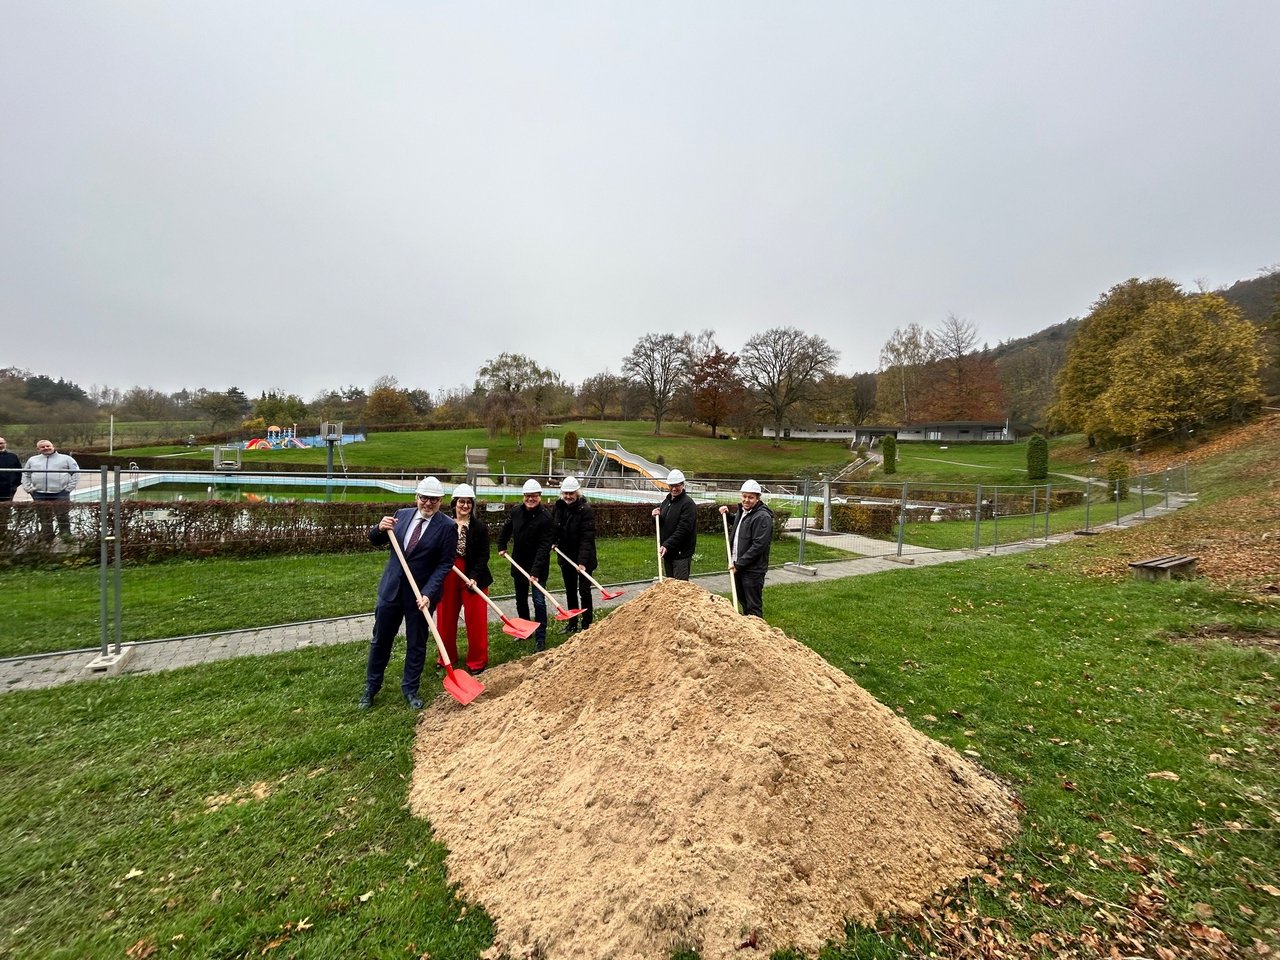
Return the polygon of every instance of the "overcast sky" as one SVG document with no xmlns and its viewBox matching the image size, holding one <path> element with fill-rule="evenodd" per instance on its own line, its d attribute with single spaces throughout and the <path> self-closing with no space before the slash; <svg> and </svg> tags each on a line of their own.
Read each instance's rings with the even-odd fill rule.
<svg viewBox="0 0 1280 960">
<path fill-rule="evenodd" d="M 729 351 L 771 326 L 793 325 L 831 340 L 846 373 L 875 369 L 881 344 L 895 326 L 963 317 L 992 345 L 1082 314 L 1107 287 L 1135 275 L 1222 287 L 1280 261 L 1279 2 L 1251 2 L 854 2 L 377 2 L 0 0 L 0 363 L 89 385 L 278 389 L 303 395 L 390 374 L 411 389 L 470 384 L 479 365 L 503 351 L 524 353 L 573 382 L 620 364 L 643 333 L 712 330 Z"/>
</svg>

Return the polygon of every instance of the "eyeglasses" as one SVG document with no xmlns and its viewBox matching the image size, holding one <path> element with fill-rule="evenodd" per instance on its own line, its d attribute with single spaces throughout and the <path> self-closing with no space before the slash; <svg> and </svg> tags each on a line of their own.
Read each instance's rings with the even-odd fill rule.
<svg viewBox="0 0 1280 960">
<path fill-rule="evenodd" d="M 417 495 L 417 499 L 421 501 L 432 502 L 439 502 L 442 498 L 438 496 L 431 496 Z"/>
</svg>

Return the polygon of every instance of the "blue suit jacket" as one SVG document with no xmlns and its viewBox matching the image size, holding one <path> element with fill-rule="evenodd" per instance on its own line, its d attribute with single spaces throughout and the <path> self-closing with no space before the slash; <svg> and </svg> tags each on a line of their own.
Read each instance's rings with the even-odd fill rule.
<svg viewBox="0 0 1280 960">
<path fill-rule="evenodd" d="M 454 563 L 457 543 L 457 528 L 453 519 L 438 510 L 412 552 L 406 552 L 406 561 L 422 594 L 430 599 L 433 614 L 440 599 L 444 581 Z M 399 560 L 393 551 L 389 557 L 378 588 L 378 603 L 396 604 L 402 586 L 407 586 Z M 380 530 L 376 525 L 369 530 L 369 540 L 376 545 L 389 545 L 389 535 L 395 535 L 403 550 L 406 546 L 406 535 L 417 509 L 410 507 L 398 510 L 395 515 L 395 526 L 391 532 Z"/>
</svg>

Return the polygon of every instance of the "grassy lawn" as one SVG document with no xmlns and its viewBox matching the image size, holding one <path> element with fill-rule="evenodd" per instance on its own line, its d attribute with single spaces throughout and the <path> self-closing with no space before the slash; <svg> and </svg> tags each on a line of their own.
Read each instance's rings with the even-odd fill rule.
<svg viewBox="0 0 1280 960">
<path fill-rule="evenodd" d="M 815 441 L 787 441 L 775 449 L 768 439 L 711 440 L 707 429 L 680 423 L 664 423 L 662 436 L 654 436 L 652 423 L 636 421 L 581 421 L 564 423 L 545 435 L 560 438 L 571 428 L 581 438 L 617 439 L 625 449 L 654 461 L 661 456 L 669 466 L 678 466 L 691 476 L 742 476 L 745 463 L 760 474 L 790 474 L 819 465 L 845 464 L 851 459 L 844 444 Z M 498 473 L 504 460 L 509 477 L 545 472 L 546 455 L 542 447 L 543 432 L 537 431 L 526 436 L 523 451 L 516 451 L 514 439 L 505 434 L 490 439 L 482 429 L 393 433 L 370 433 L 366 441 L 342 446 L 342 455 L 349 469 L 401 467 L 408 469 L 429 465 L 464 473 L 467 448 L 487 448 L 490 472 Z M 327 450 L 319 449 L 242 452 L 245 468 L 260 468 L 273 462 L 310 463 L 320 470 L 325 466 Z M 122 456 L 180 455 L 174 457 L 175 466 L 189 464 L 193 470 L 208 466 L 210 453 L 171 446 L 148 446 L 116 451 Z"/>
<path fill-rule="evenodd" d="M 378 580 L 387 554 L 368 551 L 360 553 L 191 561 L 125 567 L 122 577 L 122 635 L 125 642 L 244 628 L 371 612 Z M 99 643 L 99 573 L 96 567 L 42 571 L 37 576 L 26 570 L 0 571 L 0 592 L 4 592 L 8 624 L 0 638 L 0 657 L 94 646 Z M 656 575 L 655 545 L 651 538 L 599 540 L 597 579 L 606 584 L 651 579 Z M 695 574 L 722 571 L 725 567 L 723 539 L 704 535 L 692 569 Z M 509 567 L 495 552 L 490 561 L 495 578 L 494 597 L 512 593 Z M 805 562 L 848 558 L 851 554 L 812 542 L 806 545 Z M 776 565 L 797 559 L 798 541 L 787 539 L 774 543 L 770 561 Z M 558 564 L 552 562 L 548 589 L 563 589 Z"/>
<path fill-rule="evenodd" d="M 1011 444 L 977 444 L 922 442 L 902 442 L 897 447 L 897 472 L 891 479 L 898 482 L 906 481 L 995 484 L 1026 484 L 1026 441 Z M 1083 476 L 1097 471 L 1096 464 L 1092 468 L 1087 459 L 1080 460 L 1079 436 L 1054 439 L 1050 444 L 1050 472 Z"/>
<path fill-rule="evenodd" d="M 0 868 L 0 954 L 36 957 L 145 956 L 152 945 L 164 955 L 475 958 L 489 943 L 492 928 L 482 911 L 454 899 L 442 870 L 442 850 L 404 808 L 415 717 L 391 698 L 366 715 L 354 710 L 366 648 L 355 644 L 0 697 L 0 826 L 8 851 Z M 1280 918 L 1264 884 L 1274 883 L 1276 842 L 1275 657 L 1218 643 L 1178 643 L 1170 638 L 1202 624 L 1277 625 L 1278 615 L 1196 583 L 1110 585 L 1075 573 L 1087 545 L 1037 553 L 1034 568 L 1022 556 L 766 590 L 770 621 L 810 645 L 927 733 L 966 751 L 1015 787 L 1026 807 L 1022 832 L 985 882 L 967 884 L 957 895 L 978 918 L 1009 925 L 1003 936 L 1025 940 L 1038 930 L 1066 938 L 1099 922 L 1100 909 L 1123 925 L 1140 890 L 1160 888 L 1167 914 L 1182 923 L 1201 916 L 1242 943 Z M 894 937 L 915 935 L 908 921 L 881 937 L 862 930 L 829 957 L 894 955 Z M 496 659 L 514 655 L 516 644 L 497 642 Z M 368 594 L 375 570 L 367 569 L 359 585 Z"/>
</svg>

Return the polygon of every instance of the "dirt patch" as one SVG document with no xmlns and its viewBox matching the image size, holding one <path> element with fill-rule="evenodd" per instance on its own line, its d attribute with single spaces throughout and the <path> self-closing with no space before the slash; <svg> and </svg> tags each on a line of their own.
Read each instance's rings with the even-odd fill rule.
<svg viewBox="0 0 1280 960">
<path fill-rule="evenodd" d="M 272 786 L 263 780 L 246 787 L 241 787 L 234 791 L 222 794 L 212 795 L 205 798 L 206 812 L 215 812 L 223 807 L 233 805 L 242 806 L 252 801 L 262 801 L 268 798 L 272 792 Z"/>
<path fill-rule="evenodd" d="M 1225 624 L 1211 624 L 1199 628 L 1192 633 L 1175 635 L 1170 638 L 1176 642 L 1189 643 L 1202 643 L 1206 641 L 1224 642 L 1238 647 L 1261 649 L 1280 656 L 1280 628 L 1263 628 L 1251 629 Z"/>
<path fill-rule="evenodd" d="M 497 922 L 496 947 L 511 956 L 559 958 L 664 958 L 674 949 L 696 949 L 708 960 L 732 957 L 746 944 L 767 953 L 790 944 L 810 952 L 842 934 L 846 917 L 867 921 L 888 910 L 915 913 L 926 896 L 977 870 L 1016 827 L 1013 797 L 979 768 L 922 734 L 809 649 L 692 584 L 668 580 L 619 608 L 609 618 L 558 649 L 486 672 L 487 693 L 467 708 L 441 697 L 420 720 L 410 806 L 428 819 L 449 849 L 448 874 Z"/>
</svg>

